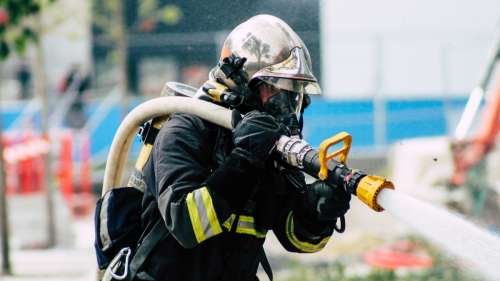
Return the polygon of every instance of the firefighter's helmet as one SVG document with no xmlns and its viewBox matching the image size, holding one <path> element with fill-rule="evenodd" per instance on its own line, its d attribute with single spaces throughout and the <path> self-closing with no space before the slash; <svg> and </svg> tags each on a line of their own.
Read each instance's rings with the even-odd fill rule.
<svg viewBox="0 0 500 281">
<path fill-rule="evenodd" d="M 311 95 L 317 94 L 321 91 L 317 80 L 312 71 L 311 59 L 307 48 L 298 35 L 293 31 L 291 27 L 282 20 L 274 16 L 268 15 L 257 15 L 240 24 L 229 34 L 224 43 L 221 51 L 220 62 L 231 56 L 246 58 L 246 63 L 242 66 L 251 87 L 257 81 L 262 81 L 279 89 Z M 231 88 L 235 87 L 234 83 L 223 73 L 219 66 L 212 70 L 211 75 Z"/>
</svg>

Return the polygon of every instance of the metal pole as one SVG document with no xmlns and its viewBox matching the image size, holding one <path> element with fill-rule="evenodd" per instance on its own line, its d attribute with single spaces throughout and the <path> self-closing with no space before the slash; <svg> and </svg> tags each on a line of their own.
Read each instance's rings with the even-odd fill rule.
<svg viewBox="0 0 500 281">
<path fill-rule="evenodd" d="M 9 227 L 8 212 L 6 196 L 6 178 L 4 161 L 3 154 L 3 141 L 1 113 L 0 111 L 0 227 L 1 249 L 1 260 L 2 258 L 1 273 L 4 275 L 12 275 L 10 260 L 9 231 Z"/>
<path fill-rule="evenodd" d="M 39 41 L 35 46 L 35 85 L 35 93 L 42 103 L 41 108 L 41 127 L 42 135 L 49 143 L 51 143 L 50 139 L 48 121 L 49 109 L 49 101 L 46 86 L 46 79 L 44 65 L 43 36 L 41 14 L 36 15 L 38 30 Z M 44 182 L 46 190 L 46 203 L 47 225 L 47 247 L 54 247 L 56 243 L 56 232 L 54 206 L 54 188 L 52 178 L 52 164 L 51 153 L 50 148 L 48 153 L 44 155 L 44 173 L 45 177 Z"/>
</svg>

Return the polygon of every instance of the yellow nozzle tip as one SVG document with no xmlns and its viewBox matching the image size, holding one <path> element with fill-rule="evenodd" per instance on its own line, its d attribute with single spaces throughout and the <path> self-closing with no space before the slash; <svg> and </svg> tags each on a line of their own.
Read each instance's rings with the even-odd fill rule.
<svg viewBox="0 0 500 281">
<path fill-rule="evenodd" d="M 383 211 L 383 209 L 377 202 L 377 197 L 380 192 L 383 188 L 387 188 L 394 189 L 394 186 L 392 182 L 388 181 L 381 177 L 372 175 L 369 175 L 362 178 L 358 184 L 356 191 L 356 195 L 358 198 L 372 209 L 378 212 Z"/>
</svg>

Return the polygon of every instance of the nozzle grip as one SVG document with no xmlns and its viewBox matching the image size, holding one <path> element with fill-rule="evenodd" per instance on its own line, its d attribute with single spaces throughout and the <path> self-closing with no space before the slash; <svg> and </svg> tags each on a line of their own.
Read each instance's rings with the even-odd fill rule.
<svg viewBox="0 0 500 281">
<path fill-rule="evenodd" d="M 277 151 L 281 159 L 290 165 L 299 168 L 304 172 L 318 179 L 320 170 L 326 166 L 326 176 L 323 181 L 335 188 L 343 188 L 348 192 L 356 196 L 364 203 L 372 209 L 376 211 L 382 211 L 383 209 L 377 202 L 377 196 L 383 188 L 387 188 L 394 189 L 393 183 L 381 177 L 373 175 L 368 175 L 362 171 L 350 169 L 344 164 L 339 162 L 334 159 L 330 159 L 325 163 L 320 160 L 320 152 L 312 148 L 303 140 L 282 136 L 279 141 L 277 147 Z"/>
</svg>

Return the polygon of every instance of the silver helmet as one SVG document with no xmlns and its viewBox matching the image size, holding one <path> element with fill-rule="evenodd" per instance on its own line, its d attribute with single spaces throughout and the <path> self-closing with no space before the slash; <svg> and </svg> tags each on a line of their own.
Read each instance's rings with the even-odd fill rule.
<svg viewBox="0 0 500 281">
<path fill-rule="evenodd" d="M 312 72 L 312 64 L 308 49 L 298 35 L 282 20 L 272 15 L 257 15 L 240 24 L 229 34 L 224 43 L 221 52 L 220 61 L 232 55 L 247 59 L 242 69 L 246 72 L 250 86 L 256 81 L 260 80 L 279 89 L 313 95 L 321 92 L 316 78 Z M 235 88 L 234 83 L 224 75 L 221 69 L 216 67 L 211 73 L 212 77 L 221 80 L 230 88 Z"/>
</svg>

